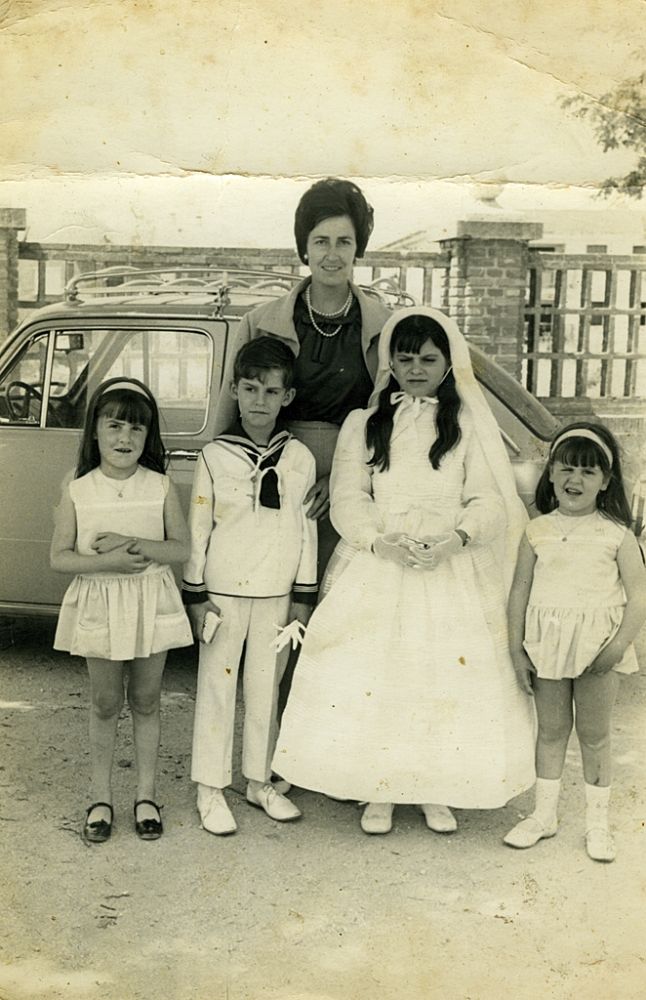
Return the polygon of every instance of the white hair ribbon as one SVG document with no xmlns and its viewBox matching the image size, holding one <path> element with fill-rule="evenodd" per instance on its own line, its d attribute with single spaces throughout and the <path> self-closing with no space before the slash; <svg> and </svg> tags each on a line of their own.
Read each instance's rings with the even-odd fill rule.
<svg viewBox="0 0 646 1000">
<path fill-rule="evenodd" d="M 109 392 L 120 390 L 126 390 L 137 393 L 145 397 L 148 403 L 152 402 L 151 394 L 136 383 L 128 380 L 124 380 L 109 385 L 104 388 L 101 393 L 101 396 Z"/>
<path fill-rule="evenodd" d="M 595 443 L 606 457 L 611 468 L 613 465 L 613 456 L 611 450 L 603 440 L 594 431 L 584 428 L 575 428 L 565 431 L 554 439 L 550 447 L 550 456 L 553 454 L 556 447 L 565 440 L 577 437 L 586 439 Z"/>
</svg>

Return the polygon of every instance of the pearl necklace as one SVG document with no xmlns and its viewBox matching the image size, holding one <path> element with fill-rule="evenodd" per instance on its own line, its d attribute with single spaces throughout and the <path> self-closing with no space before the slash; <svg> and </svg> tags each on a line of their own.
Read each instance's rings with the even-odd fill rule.
<svg viewBox="0 0 646 1000">
<path fill-rule="evenodd" d="M 586 515 L 564 517 L 557 508 L 556 515 L 557 530 L 562 533 L 560 541 L 565 542 L 581 527 L 589 523 L 590 519 L 594 517 L 596 511 Z M 568 532 L 567 528 L 567 522 L 575 522 Z"/>
<path fill-rule="evenodd" d="M 316 331 L 322 336 L 326 338 L 333 338 L 339 333 L 343 325 L 341 322 L 333 332 L 327 332 L 321 329 L 314 318 L 314 313 L 311 301 L 310 286 L 308 285 L 305 294 L 305 299 L 309 315 L 310 321 Z M 353 300 L 353 294 L 351 289 L 349 289 L 348 296 L 342 308 L 332 313 L 325 313 L 316 309 L 318 315 L 327 319 L 335 319 L 338 317 L 346 318 Z"/>
</svg>

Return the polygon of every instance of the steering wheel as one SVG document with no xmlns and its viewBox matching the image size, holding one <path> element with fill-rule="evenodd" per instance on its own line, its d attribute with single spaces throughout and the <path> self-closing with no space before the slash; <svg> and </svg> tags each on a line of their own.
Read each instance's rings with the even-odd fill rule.
<svg viewBox="0 0 646 1000">
<path fill-rule="evenodd" d="M 29 416 L 29 403 L 32 398 L 42 402 L 42 393 L 34 386 L 19 380 L 7 384 L 6 397 L 7 408 L 11 419 L 16 421 L 24 419 Z M 24 398 L 19 400 L 12 398 L 11 392 L 16 389 L 23 390 L 25 394 Z M 18 403 L 22 403 L 22 411 L 18 412 Z"/>
<path fill-rule="evenodd" d="M 11 419 L 15 421 L 26 420 L 30 415 L 29 403 L 32 398 L 42 403 L 42 391 L 35 386 L 19 380 L 16 380 L 8 384 L 5 397 L 8 411 Z M 52 404 L 51 396 L 47 422 L 49 426 L 60 427 L 65 427 L 66 425 L 59 411 Z M 15 389 L 24 390 L 25 396 L 22 400 L 13 399 L 10 393 Z M 22 412 L 18 412 L 18 403 L 22 403 Z M 39 411 L 33 418 L 38 421 L 40 413 L 40 406 Z M 64 384 L 60 382 L 52 382 L 52 386 Z"/>
</svg>

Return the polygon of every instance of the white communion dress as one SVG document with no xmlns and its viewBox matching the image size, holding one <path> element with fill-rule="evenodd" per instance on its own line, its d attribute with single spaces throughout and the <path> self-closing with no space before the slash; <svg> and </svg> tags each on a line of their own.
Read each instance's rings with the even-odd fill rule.
<svg viewBox="0 0 646 1000">
<path fill-rule="evenodd" d="M 193 643 L 191 628 L 170 566 L 152 563 L 143 572 L 131 574 L 104 572 L 77 575 L 70 584 L 62 603 L 53 647 L 84 657 L 125 661 Z M 126 480 L 116 480 L 106 477 L 98 467 L 87 474 L 70 482 L 68 487 L 77 517 L 77 551 L 84 555 L 96 555 L 91 547 L 98 533 L 111 531 L 124 535 L 159 541 L 164 540 L 164 505 L 169 485 L 168 477 L 138 465 L 136 472 Z"/>
<path fill-rule="evenodd" d="M 294 784 L 342 798 L 395 803 L 439 803 L 460 808 L 495 808 L 530 787 L 535 782 L 533 701 L 519 689 L 508 651 L 503 571 L 492 544 L 505 529 L 504 505 L 484 456 L 469 412 L 461 415 L 462 439 L 433 470 L 428 455 L 435 436 L 435 401 L 413 402 L 409 396 L 396 409 L 388 470 L 380 473 L 369 466 L 364 427 L 371 410 L 351 412 L 341 430 L 332 472 L 332 520 L 344 541 L 358 550 L 310 620 L 283 720 L 273 765 L 275 771 Z M 467 546 L 431 571 L 416 570 L 379 558 L 369 550 L 378 533 L 403 532 L 417 539 L 450 531 L 459 526 L 471 537 Z"/>
</svg>

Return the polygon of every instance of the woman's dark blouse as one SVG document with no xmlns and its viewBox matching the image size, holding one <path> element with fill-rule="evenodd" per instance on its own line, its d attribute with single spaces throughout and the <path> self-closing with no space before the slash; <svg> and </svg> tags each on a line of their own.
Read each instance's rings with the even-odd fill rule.
<svg viewBox="0 0 646 1000">
<path fill-rule="evenodd" d="M 323 421 L 341 425 L 351 410 L 366 407 L 373 385 L 363 357 L 361 341 L 361 309 L 355 297 L 346 317 L 327 321 L 314 314 L 318 325 L 327 332 L 333 332 L 341 323 L 341 329 L 335 337 L 324 337 L 318 333 L 311 323 L 306 303 L 300 295 L 295 302 L 294 323 L 300 344 L 300 352 L 296 360 L 294 386 L 296 390 L 295 399 L 285 412 L 287 420 Z"/>
</svg>

